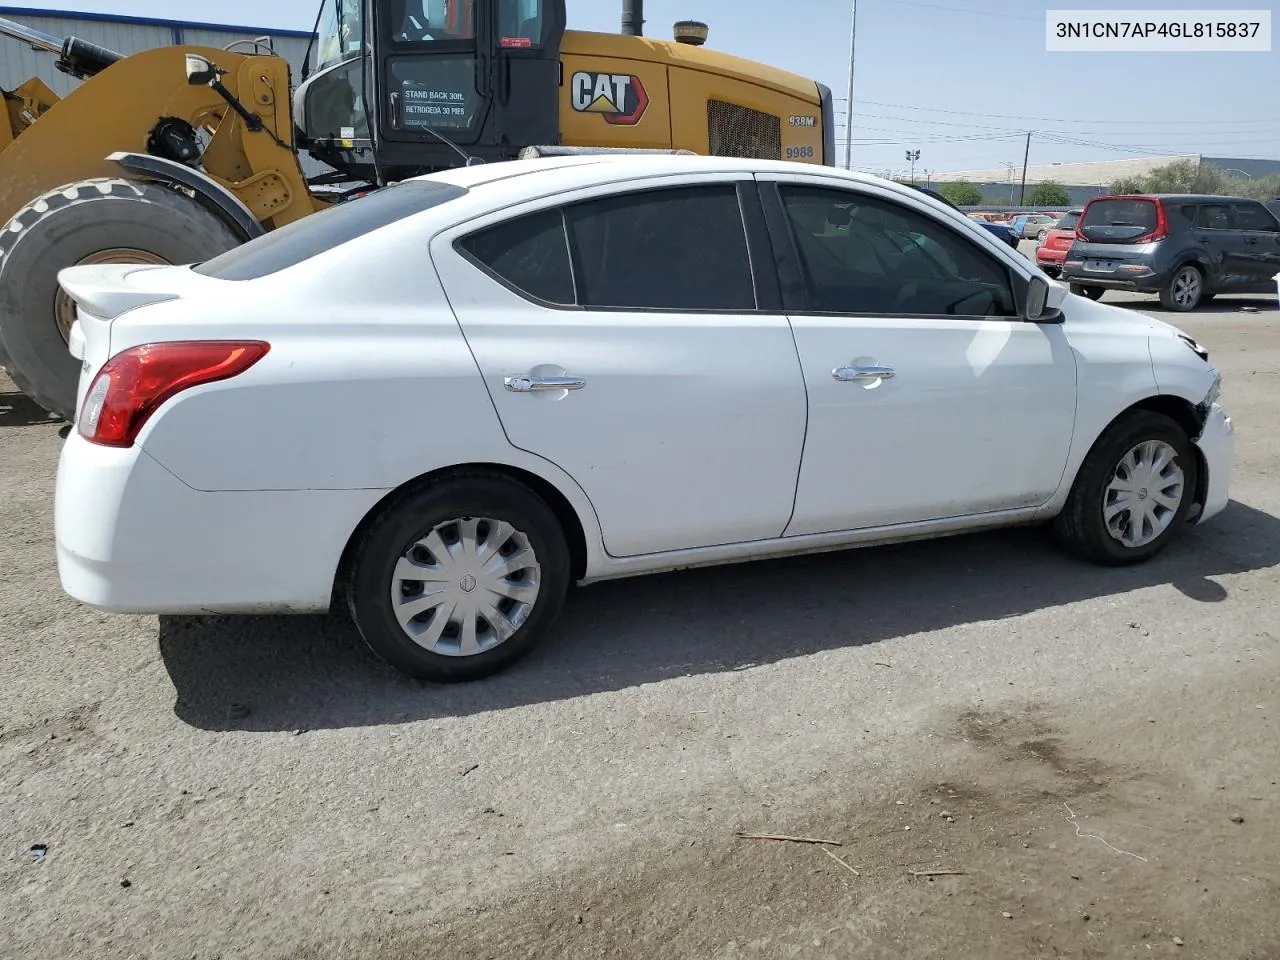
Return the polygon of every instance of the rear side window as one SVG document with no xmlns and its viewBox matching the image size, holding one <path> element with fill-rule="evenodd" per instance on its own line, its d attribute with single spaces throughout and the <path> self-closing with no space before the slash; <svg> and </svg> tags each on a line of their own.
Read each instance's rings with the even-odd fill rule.
<svg viewBox="0 0 1280 960">
<path fill-rule="evenodd" d="M 565 209 L 580 304 L 587 307 L 645 309 L 753 311 L 757 306 L 744 222 L 735 185 L 718 186 L 686 187 L 626 194 L 579 203 Z"/>
<path fill-rule="evenodd" d="M 1275 232 L 1280 231 L 1280 226 L 1260 203 L 1240 203 L 1234 205 L 1237 227 L 1242 230 Z"/>
<path fill-rule="evenodd" d="M 542 212 L 503 223 L 464 238 L 458 246 L 503 282 L 524 294 L 552 304 L 569 305 L 576 303 L 573 276 L 563 218 L 559 209 Z"/>
<path fill-rule="evenodd" d="M 1141 198 L 1118 198 L 1093 201 L 1085 210 L 1080 225 L 1080 231 L 1089 240 L 1097 242 L 1124 242 L 1152 232 L 1157 227 L 1157 213 L 1155 200 Z"/>
<path fill-rule="evenodd" d="M 319 254 L 399 220 L 466 195 L 465 188 L 428 181 L 406 181 L 331 207 L 268 233 L 194 267 L 195 272 L 218 279 L 239 281 L 257 279 L 298 264 Z"/>
<path fill-rule="evenodd" d="M 1202 228 L 1226 230 L 1232 227 L 1229 204 L 1203 204 L 1199 206 L 1197 225 Z"/>
</svg>

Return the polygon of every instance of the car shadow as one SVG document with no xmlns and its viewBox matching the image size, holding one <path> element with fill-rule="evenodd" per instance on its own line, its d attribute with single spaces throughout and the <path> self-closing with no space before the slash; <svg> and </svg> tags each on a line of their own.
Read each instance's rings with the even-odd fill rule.
<svg viewBox="0 0 1280 960">
<path fill-rule="evenodd" d="M 1280 519 L 1234 501 L 1224 513 L 1147 564 L 1123 568 L 1098 568 L 1062 553 L 1042 528 L 1023 528 L 908 544 L 710 568 L 598 584 L 575 591 L 554 634 L 530 656 L 501 674 L 469 684 L 437 685 L 410 680 L 376 660 L 344 617 L 160 617 L 159 650 L 176 690 L 175 714 L 189 725 L 206 730 L 287 731 L 356 727 L 470 714 L 621 689 L 680 676 L 737 670 L 827 650 L 867 644 L 972 622 L 1018 616 L 1037 610 L 1168 583 L 1198 602 L 1225 600 L 1228 591 L 1211 578 L 1280 564 Z"/>
<path fill-rule="evenodd" d="M 61 423 L 62 418 L 48 412 L 21 392 L 0 392 L 0 427 L 20 427 Z"/>
</svg>

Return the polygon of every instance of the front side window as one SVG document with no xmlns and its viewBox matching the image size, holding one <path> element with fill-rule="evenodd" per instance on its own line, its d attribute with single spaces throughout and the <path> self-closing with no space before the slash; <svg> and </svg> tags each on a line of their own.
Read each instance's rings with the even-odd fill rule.
<svg viewBox="0 0 1280 960">
<path fill-rule="evenodd" d="M 498 0 L 498 41 L 500 46 L 507 48 L 528 48 L 540 46 L 542 41 L 543 27 L 543 0 Z"/>
<path fill-rule="evenodd" d="M 1240 230 L 1274 232 L 1280 231 L 1280 226 L 1260 203 L 1240 203 L 1234 205 L 1237 226 Z"/>
<path fill-rule="evenodd" d="M 952 229 L 924 215 L 896 203 L 853 193 L 822 188 L 781 187 L 783 203 L 805 276 L 810 309 L 819 312 L 848 314 L 946 316 L 1016 316 L 1008 269 Z"/>
<path fill-rule="evenodd" d="M 645 309 L 753 311 L 757 306 L 743 218 L 735 186 L 676 188 L 621 195 L 580 203 L 567 208 L 566 215 L 581 305 L 589 307 Z"/>
</svg>

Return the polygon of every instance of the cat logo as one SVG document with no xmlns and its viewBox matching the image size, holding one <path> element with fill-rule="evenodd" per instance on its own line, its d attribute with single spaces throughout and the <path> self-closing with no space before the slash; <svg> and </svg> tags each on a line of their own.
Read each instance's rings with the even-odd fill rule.
<svg viewBox="0 0 1280 960">
<path fill-rule="evenodd" d="M 575 111 L 585 113 L 600 113 L 608 124 L 632 126 L 638 123 L 647 109 L 649 98 L 640 79 L 633 75 L 621 75 L 580 71 L 573 75 L 571 81 L 572 106 Z"/>
</svg>

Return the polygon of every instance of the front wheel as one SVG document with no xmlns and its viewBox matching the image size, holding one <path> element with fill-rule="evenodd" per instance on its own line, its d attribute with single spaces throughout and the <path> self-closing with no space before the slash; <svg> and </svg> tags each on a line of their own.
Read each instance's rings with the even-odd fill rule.
<svg viewBox="0 0 1280 960">
<path fill-rule="evenodd" d="M 1160 551 L 1182 530 L 1192 505 L 1198 477 L 1198 461 L 1188 434 L 1172 419 L 1150 411 L 1135 410 L 1121 417 L 1099 438 L 1083 463 L 1062 512 L 1054 521 L 1057 534 L 1072 551 L 1098 564 L 1117 566 L 1145 561 Z"/>
<path fill-rule="evenodd" d="M 1070 284 L 1070 292 L 1077 295 L 1086 297 L 1091 300 L 1097 301 L 1101 299 L 1105 289 L 1101 287 L 1089 285 Z"/>
<path fill-rule="evenodd" d="M 1177 269 L 1159 293 L 1161 306 L 1165 309 L 1180 312 L 1190 312 L 1203 301 L 1205 291 L 1203 274 L 1196 266 L 1188 264 Z"/>
<path fill-rule="evenodd" d="M 571 563 L 565 536 L 552 509 L 528 487 L 500 474 L 476 472 L 430 482 L 394 500 L 371 521 L 357 545 L 347 585 L 347 604 L 360 634 L 374 652 L 397 669 L 419 679 L 442 682 L 475 680 L 502 670 L 532 650 L 559 615 L 570 583 Z"/>
</svg>

